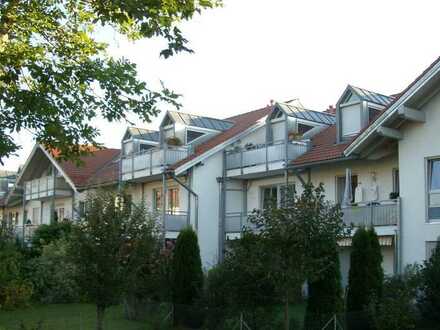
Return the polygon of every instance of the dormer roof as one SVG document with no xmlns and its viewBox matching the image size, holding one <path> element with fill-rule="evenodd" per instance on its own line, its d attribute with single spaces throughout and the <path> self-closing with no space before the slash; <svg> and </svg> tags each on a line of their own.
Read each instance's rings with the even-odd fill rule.
<svg viewBox="0 0 440 330">
<path fill-rule="evenodd" d="M 161 124 L 165 123 L 167 119 L 171 120 L 175 123 L 179 123 L 188 126 L 196 127 L 218 131 L 225 131 L 231 128 L 234 124 L 233 122 L 228 120 L 202 116 L 185 113 L 177 111 L 167 111 L 167 114 Z"/>
<path fill-rule="evenodd" d="M 275 107 L 280 109 L 289 116 L 295 118 L 309 121 L 327 125 L 331 125 L 335 124 L 335 117 L 333 114 L 329 113 L 312 110 L 310 110 L 298 105 L 289 103 L 282 103 L 278 102 Z"/>
<path fill-rule="evenodd" d="M 348 85 L 342 95 L 337 104 L 345 103 L 353 101 L 364 101 L 378 105 L 384 107 L 386 107 L 392 103 L 395 97 L 393 96 L 388 96 L 377 92 L 373 92 L 368 90 L 364 88 L 357 87 L 352 85 Z"/>
<path fill-rule="evenodd" d="M 131 137 L 132 138 L 148 141 L 159 142 L 160 138 L 160 133 L 159 131 L 142 128 L 134 127 L 128 127 L 124 135 L 123 140 L 125 140 Z"/>
</svg>

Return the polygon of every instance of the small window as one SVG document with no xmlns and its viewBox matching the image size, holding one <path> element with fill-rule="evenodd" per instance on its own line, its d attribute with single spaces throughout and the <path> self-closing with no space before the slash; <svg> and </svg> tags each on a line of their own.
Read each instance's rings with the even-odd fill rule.
<svg viewBox="0 0 440 330">
<path fill-rule="evenodd" d="M 428 220 L 440 220 L 440 159 L 433 159 L 428 161 L 428 179 L 427 181 L 428 185 L 427 189 L 428 195 Z"/>
<path fill-rule="evenodd" d="M 177 188 L 172 188 L 168 190 L 168 208 L 171 213 L 175 213 L 179 209 L 180 205 L 179 194 L 179 189 Z"/>
<path fill-rule="evenodd" d="M 381 111 L 377 109 L 370 108 L 368 109 L 369 119 L 369 123 L 370 123 L 374 120 L 380 115 Z"/>
<path fill-rule="evenodd" d="M 57 212 L 57 218 L 59 221 L 63 221 L 65 218 L 65 211 L 64 207 L 59 207 L 61 208 L 58 208 L 56 212 Z"/>
<path fill-rule="evenodd" d="M 346 178 L 345 176 L 341 176 L 336 178 L 337 184 L 337 203 L 342 204 L 344 197 Z M 352 175 L 351 179 L 352 193 L 352 198 L 351 203 L 354 203 L 355 195 L 355 190 L 358 184 L 358 176 L 356 175 Z"/>
<path fill-rule="evenodd" d="M 84 217 L 86 213 L 86 205 L 85 201 L 80 201 L 79 204 L 79 211 L 78 209 L 79 215 L 80 217 Z"/>
<path fill-rule="evenodd" d="M 149 150 L 153 148 L 153 146 L 148 144 L 140 144 L 140 151 L 145 151 Z"/>
<path fill-rule="evenodd" d="M 162 189 L 153 189 L 153 209 L 156 211 L 160 211 L 162 208 Z"/>
<path fill-rule="evenodd" d="M 276 186 L 270 186 L 272 187 L 268 187 L 262 188 L 262 208 L 265 209 L 272 208 L 276 208 L 278 205 L 278 187 Z"/>
<path fill-rule="evenodd" d="M 187 143 L 189 143 L 194 140 L 204 135 L 204 133 L 196 131 L 191 130 L 187 130 L 186 135 L 186 139 Z"/>
<path fill-rule="evenodd" d="M 35 225 L 40 224 L 40 208 L 33 208 L 32 211 L 32 223 Z"/>
<path fill-rule="evenodd" d="M 299 123 L 298 126 L 298 134 L 301 134 L 302 135 L 314 127 L 314 126 L 307 125 Z"/>
<path fill-rule="evenodd" d="M 429 260 L 432 256 L 437 246 L 438 242 L 439 241 L 428 241 L 425 243 L 426 253 L 426 260 Z"/>
<path fill-rule="evenodd" d="M 399 175 L 399 169 L 393 169 L 392 175 L 393 181 L 393 193 L 395 193 L 398 197 L 400 193 Z"/>
</svg>

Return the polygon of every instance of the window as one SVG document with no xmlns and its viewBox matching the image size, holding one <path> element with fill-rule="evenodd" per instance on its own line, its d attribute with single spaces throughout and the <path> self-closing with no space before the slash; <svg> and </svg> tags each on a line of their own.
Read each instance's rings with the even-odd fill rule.
<svg viewBox="0 0 440 330">
<path fill-rule="evenodd" d="M 426 255 L 426 260 L 429 260 L 432 256 L 437 246 L 438 242 L 439 241 L 428 241 L 425 243 Z"/>
<path fill-rule="evenodd" d="M 63 221 L 65 217 L 65 212 L 64 207 L 59 207 L 56 212 L 57 212 L 57 217 L 58 221 Z"/>
<path fill-rule="evenodd" d="M 198 138 L 199 137 L 204 135 L 204 133 L 196 131 L 188 130 L 186 132 L 186 142 L 189 143 L 194 140 Z"/>
<path fill-rule="evenodd" d="M 180 206 L 179 195 L 179 189 L 177 188 L 172 188 L 168 190 L 168 208 L 171 213 L 177 212 Z"/>
<path fill-rule="evenodd" d="M 337 190 L 337 203 L 341 204 L 343 202 L 345 189 L 346 180 L 346 176 L 341 176 L 336 178 Z M 352 175 L 351 179 L 352 193 L 352 198 L 351 202 L 354 203 L 355 194 L 355 190 L 358 184 L 358 176 L 356 175 Z"/>
<path fill-rule="evenodd" d="M 265 209 L 272 208 L 276 208 L 278 205 L 278 187 L 276 186 L 272 186 L 270 187 L 266 187 L 262 188 L 262 208 Z"/>
<path fill-rule="evenodd" d="M 393 169 L 392 175 L 393 181 L 393 192 L 399 195 L 400 191 L 399 176 L 399 169 Z"/>
<path fill-rule="evenodd" d="M 440 159 L 432 159 L 428 161 L 428 181 L 427 179 L 428 187 L 427 186 L 428 193 L 428 220 L 440 220 Z"/>
<path fill-rule="evenodd" d="M 153 146 L 148 144 L 140 144 L 140 151 L 144 151 L 149 150 L 152 148 L 153 148 Z"/>
<path fill-rule="evenodd" d="M 302 135 L 313 128 L 315 127 L 313 126 L 307 125 L 299 123 L 298 126 L 298 134 L 301 134 Z"/>
<path fill-rule="evenodd" d="M 79 204 L 79 215 L 80 217 L 84 217 L 86 213 L 86 203 L 84 201 L 80 201 Z"/>
<path fill-rule="evenodd" d="M 361 106 L 358 104 L 347 106 L 348 107 L 341 108 L 342 132 L 342 136 L 351 136 L 359 132 L 361 128 Z"/>
<path fill-rule="evenodd" d="M 156 211 L 160 211 L 162 208 L 162 190 L 160 189 L 153 189 L 153 209 Z"/>
<path fill-rule="evenodd" d="M 33 208 L 32 211 L 32 223 L 35 225 L 40 224 L 40 208 Z"/>
<path fill-rule="evenodd" d="M 380 116 L 381 111 L 377 109 L 370 108 L 368 109 L 369 119 L 369 123 L 371 123 L 379 114 Z"/>
</svg>

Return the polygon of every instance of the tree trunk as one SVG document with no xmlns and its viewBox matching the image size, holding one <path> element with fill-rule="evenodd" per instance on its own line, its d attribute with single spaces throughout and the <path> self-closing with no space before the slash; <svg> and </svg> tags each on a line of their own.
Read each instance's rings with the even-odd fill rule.
<svg viewBox="0 0 440 330">
<path fill-rule="evenodd" d="M 285 321 L 285 330 L 289 330 L 290 329 L 290 325 L 289 308 L 289 294 L 288 290 L 286 290 L 285 303 L 284 317 Z"/>
<path fill-rule="evenodd" d="M 95 306 L 97 307 L 96 311 L 97 313 L 97 317 L 96 330 L 104 330 L 103 324 L 104 318 L 105 307 L 100 305 Z"/>
</svg>

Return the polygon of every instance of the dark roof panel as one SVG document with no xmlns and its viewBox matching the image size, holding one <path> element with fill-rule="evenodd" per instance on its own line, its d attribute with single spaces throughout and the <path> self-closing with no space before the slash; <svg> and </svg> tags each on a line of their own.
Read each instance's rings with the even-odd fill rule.
<svg viewBox="0 0 440 330">
<path fill-rule="evenodd" d="M 285 103 L 277 103 L 278 106 L 290 116 L 300 119 L 306 120 L 323 124 L 327 125 L 331 125 L 335 124 L 335 117 L 333 114 L 306 109 L 298 106 Z"/>
<path fill-rule="evenodd" d="M 394 100 L 394 96 L 387 96 L 383 94 L 375 92 L 372 92 L 363 88 L 361 88 L 350 85 L 351 89 L 363 100 L 369 102 L 384 106 L 388 106 Z"/>
<path fill-rule="evenodd" d="M 230 121 L 207 117 L 195 115 L 190 114 L 181 112 L 173 111 L 168 111 L 169 116 L 177 123 L 181 123 L 187 126 L 191 126 L 215 130 L 220 131 L 224 131 L 229 129 L 235 124 Z"/>
</svg>

